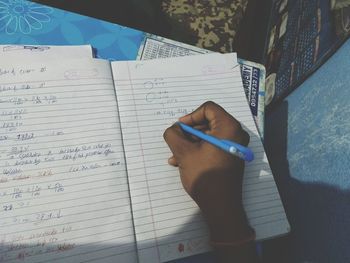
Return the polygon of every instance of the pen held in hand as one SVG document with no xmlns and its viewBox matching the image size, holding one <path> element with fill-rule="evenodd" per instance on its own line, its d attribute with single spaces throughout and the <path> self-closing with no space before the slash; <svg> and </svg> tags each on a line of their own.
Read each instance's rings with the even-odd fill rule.
<svg viewBox="0 0 350 263">
<path fill-rule="evenodd" d="M 179 122 L 176 123 L 182 128 L 182 130 L 203 140 L 223 150 L 244 160 L 249 162 L 253 160 L 254 156 L 253 152 L 249 148 L 232 141 L 217 138 L 213 136 L 206 134 L 187 125 L 183 123 Z"/>
</svg>

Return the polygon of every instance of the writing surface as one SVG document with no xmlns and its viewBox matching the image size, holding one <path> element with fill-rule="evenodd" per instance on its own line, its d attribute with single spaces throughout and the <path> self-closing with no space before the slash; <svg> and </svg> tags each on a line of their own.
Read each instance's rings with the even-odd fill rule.
<svg viewBox="0 0 350 263">
<path fill-rule="evenodd" d="M 178 173 L 178 169 L 168 165 L 167 159 L 172 155 L 162 137 L 164 130 L 175 122 L 179 117 L 191 112 L 207 100 L 214 101 L 222 106 L 238 120 L 251 136 L 250 147 L 255 155 L 255 160 L 246 166 L 244 179 L 243 200 L 250 223 L 256 230 L 257 239 L 263 239 L 288 232 L 289 227 L 269 165 L 243 90 L 240 72 L 235 55 L 210 54 L 198 56 L 135 62 L 113 62 L 112 66 L 119 108 L 128 174 L 136 238 L 140 262 L 163 262 L 177 258 L 203 252 L 209 250 L 208 241 L 208 231 L 196 205 L 184 191 Z"/>
<path fill-rule="evenodd" d="M 0 262 L 53 262 L 57 261 L 72 262 L 137 262 L 128 186 L 118 112 L 109 62 L 88 59 L 42 62 L 31 64 L 19 64 L 0 61 L 0 226 Z"/>
</svg>

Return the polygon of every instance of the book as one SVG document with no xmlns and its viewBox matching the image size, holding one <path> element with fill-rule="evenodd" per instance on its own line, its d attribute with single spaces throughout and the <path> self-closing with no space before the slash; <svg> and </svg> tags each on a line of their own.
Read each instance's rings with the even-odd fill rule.
<svg viewBox="0 0 350 263">
<path fill-rule="evenodd" d="M 246 165 L 243 187 L 243 201 L 250 224 L 255 228 L 258 241 L 289 232 L 289 225 L 260 139 L 243 90 L 240 71 L 235 54 L 207 54 L 205 55 L 145 61 L 123 61 L 111 62 L 94 59 L 65 59 L 36 61 L 32 63 L 17 61 L 0 61 L 0 114 L 1 118 L 0 147 L 1 176 L 0 183 L 1 220 L 0 225 L 0 262 L 77 262 L 163 262 L 209 251 L 208 230 L 197 206 L 183 190 L 177 169 L 168 165 L 167 160 L 171 153 L 162 138 L 163 131 L 181 116 L 192 111 L 207 100 L 215 101 L 238 119 L 251 137 L 250 145 L 256 156 L 255 162 Z"/>
<path fill-rule="evenodd" d="M 242 73 L 242 81 L 251 110 L 261 138 L 263 141 L 264 135 L 265 100 L 265 67 L 261 64 L 256 63 L 243 59 L 238 59 Z M 137 60 L 147 60 L 152 59 L 174 57 L 195 55 L 211 53 L 213 52 L 211 51 L 162 37 L 147 33 L 145 33 L 144 38 L 140 45 L 136 59 Z"/>
<path fill-rule="evenodd" d="M 5 12 L 3 16 L 4 27 L 0 27 L 0 44 L 17 44 L 17 49 L 11 47 L 17 51 L 12 53 L 19 53 L 18 45 L 25 45 L 27 51 L 29 51 L 29 44 L 38 45 L 56 45 L 75 45 L 84 43 L 87 45 L 93 45 L 96 57 L 112 61 L 119 60 L 139 60 L 199 54 L 211 52 L 210 51 L 176 41 L 105 21 L 40 4 L 34 2 L 24 1 L 16 3 L 17 9 L 13 10 L 11 1 L 6 0 L 2 1 Z M 263 65 L 244 60 L 239 60 L 243 71 L 245 72 L 243 84 L 247 91 L 252 111 L 262 139 L 264 135 L 265 83 L 265 68 Z M 18 21 L 25 17 L 24 21 L 30 26 L 30 32 L 24 31 L 22 27 L 13 26 L 18 23 L 8 23 L 13 16 L 13 21 Z M 27 19 L 28 15 L 35 17 L 38 21 Z M 82 48 L 73 52 L 83 52 Z M 64 46 L 61 50 L 66 50 L 68 46 Z M 35 51 L 42 50 L 42 46 L 41 49 L 32 49 Z M 37 22 L 41 26 L 36 26 Z M 92 51 L 88 56 L 91 57 Z"/>
</svg>

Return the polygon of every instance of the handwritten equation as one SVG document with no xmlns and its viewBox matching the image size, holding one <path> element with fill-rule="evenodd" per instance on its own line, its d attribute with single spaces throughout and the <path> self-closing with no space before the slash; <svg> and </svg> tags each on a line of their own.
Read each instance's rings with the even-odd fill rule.
<svg viewBox="0 0 350 263">
<path fill-rule="evenodd" d="M 133 239 L 132 221 L 127 215 L 131 215 L 121 133 L 117 121 L 117 108 L 110 69 L 101 62 L 91 61 L 91 65 L 82 65 L 78 62 L 72 62 L 69 68 L 61 63 L 41 63 L 25 66 L 3 66 L 0 62 L 0 262 L 21 262 L 26 260 L 41 261 L 60 258 L 61 254 L 96 241 L 113 240 L 110 236 L 105 234 L 118 227 L 126 230 L 112 237 L 117 240 Z"/>
</svg>

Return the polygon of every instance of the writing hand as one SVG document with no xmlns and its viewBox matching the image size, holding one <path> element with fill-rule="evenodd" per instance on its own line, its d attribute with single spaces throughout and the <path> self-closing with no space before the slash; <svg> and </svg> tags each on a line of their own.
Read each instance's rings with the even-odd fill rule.
<svg viewBox="0 0 350 263">
<path fill-rule="evenodd" d="M 166 130 L 163 137 L 174 155 L 169 159 L 169 164 L 179 167 L 179 171 L 184 188 L 193 199 L 197 202 L 208 222 L 213 241 L 224 242 L 232 242 L 244 238 L 252 232 L 248 226 L 242 203 L 242 182 L 244 167 L 244 162 L 238 158 L 229 154 L 206 142 L 190 136 L 182 131 L 180 127 L 176 124 Z M 206 102 L 192 113 L 179 119 L 179 121 L 196 128 L 206 133 L 222 139 L 226 139 L 234 141 L 246 146 L 249 141 L 249 136 L 242 128 L 239 122 L 218 105 L 212 102 Z"/>
</svg>

